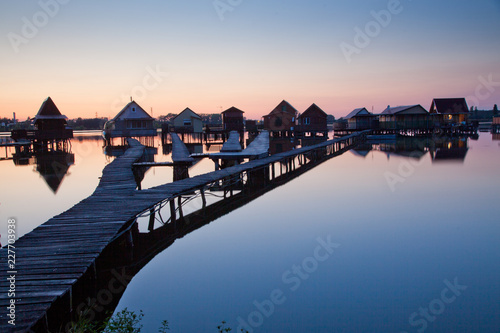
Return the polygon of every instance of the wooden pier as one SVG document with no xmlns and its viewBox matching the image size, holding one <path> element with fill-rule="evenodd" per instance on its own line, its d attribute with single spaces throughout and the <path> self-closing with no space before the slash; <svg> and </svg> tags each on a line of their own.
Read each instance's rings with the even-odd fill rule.
<svg viewBox="0 0 500 333">
<path fill-rule="evenodd" d="M 278 181 L 281 177 L 313 162 L 320 161 L 339 155 L 365 139 L 366 131 L 311 146 L 285 152 L 194 177 L 177 181 L 142 191 L 135 190 L 137 186 L 131 165 L 140 159 L 145 148 L 135 140 L 128 140 L 130 147 L 126 152 L 104 168 L 100 183 L 93 194 L 65 212 L 49 220 L 15 242 L 16 260 L 15 268 L 7 270 L 7 248 L 0 249 L 0 262 L 3 268 L 0 272 L 0 287 L 7 291 L 10 283 L 7 279 L 10 275 L 15 275 L 15 297 L 9 297 L 7 292 L 0 294 L 0 332 L 44 332 L 61 330 L 61 324 L 77 315 L 75 307 L 85 302 L 85 290 L 95 285 L 99 278 L 100 255 L 109 247 L 119 241 L 125 241 L 133 246 L 133 227 L 138 217 L 148 211 L 154 222 L 156 208 L 169 204 L 171 215 L 167 222 L 174 223 L 183 218 L 182 205 L 182 196 L 196 192 L 202 197 L 202 209 L 206 208 L 205 192 L 216 186 L 219 190 L 235 180 L 250 186 L 258 186 Z M 7 321 L 8 307 L 15 300 L 16 327 L 9 325 Z M 233 190 L 229 185 L 223 194 L 232 194 Z"/>
<path fill-rule="evenodd" d="M 238 152 L 242 151 L 242 148 L 240 142 L 240 137 L 239 133 L 235 131 L 231 131 L 229 134 L 228 140 L 224 143 L 220 151 L 225 153 L 230 152 Z"/>
<path fill-rule="evenodd" d="M 192 163 L 194 162 L 194 158 L 190 157 L 190 154 L 187 148 L 183 142 L 178 136 L 177 133 L 170 133 L 172 141 L 172 159 L 174 163 Z"/>
<path fill-rule="evenodd" d="M 263 131 L 243 150 L 237 151 L 223 150 L 219 153 L 209 154 L 210 159 L 234 159 L 251 158 L 249 159 L 267 157 L 269 154 L 269 131 Z"/>
<path fill-rule="evenodd" d="M 208 154 L 205 155 L 214 161 L 216 170 L 237 164 L 241 163 L 245 159 L 260 159 L 269 156 L 269 131 L 262 131 L 244 150 L 240 151 L 228 149 L 222 150 L 218 153 Z M 239 142 L 235 143 L 237 133 L 234 131 L 233 141 L 231 144 L 235 149 L 236 143 L 239 147 Z M 229 139 L 226 144 L 231 143 Z"/>
</svg>

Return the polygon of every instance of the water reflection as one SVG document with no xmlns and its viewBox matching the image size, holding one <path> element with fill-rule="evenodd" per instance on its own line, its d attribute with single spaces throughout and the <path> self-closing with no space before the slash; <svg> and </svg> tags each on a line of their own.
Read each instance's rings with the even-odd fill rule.
<svg viewBox="0 0 500 333">
<path fill-rule="evenodd" d="M 79 319 L 74 315 L 81 314 L 84 318 L 94 321 L 104 321 L 109 313 L 113 312 L 124 293 L 128 284 L 136 274 L 156 256 L 172 245 L 176 241 L 226 215 L 235 210 L 244 206 L 271 191 L 297 178 L 333 156 L 324 158 L 307 160 L 301 167 L 277 177 L 270 181 L 267 168 L 254 171 L 248 175 L 247 182 L 238 181 L 237 189 L 234 185 L 229 184 L 210 187 L 210 193 L 204 194 L 211 198 L 210 204 L 207 204 L 208 199 L 200 199 L 201 192 L 197 191 L 189 195 L 182 195 L 178 201 L 184 203 L 179 210 L 174 219 L 170 218 L 155 229 L 155 215 L 160 213 L 152 210 L 149 216 L 136 219 L 126 231 L 109 246 L 105 250 L 96 263 L 96 272 L 94 277 L 87 277 L 93 283 L 83 283 L 84 287 L 77 289 L 73 296 L 73 317 L 59 318 L 64 328 L 69 321 Z M 140 227 L 141 219 L 149 220 L 147 229 Z M 190 212 L 186 210 L 193 206 L 193 200 L 197 201 L 197 209 Z"/>
<path fill-rule="evenodd" d="M 12 159 L 15 166 L 36 165 L 35 169 L 42 177 L 54 194 L 56 194 L 64 178 L 68 173 L 70 168 L 75 162 L 75 157 L 69 145 L 65 145 L 63 148 L 51 150 L 40 150 L 20 149 L 20 147 L 16 147 L 16 152 L 12 154 Z"/>
<path fill-rule="evenodd" d="M 271 155 L 272 155 L 292 150 L 298 147 L 298 141 L 294 140 L 293 138 L 283 137 L 272 137 L 271 135 L 269 143 L 270 146 L 269 151 Z"/>
<path fill-rule="evenodd" d="M 364 158 L 372 151 L 372 144 L 370 143 L 365 143 L 358 145 L 356 148 L 351 150 L 352 153 L 357 156 Z"/>
<path fill-rule="evenodd" d="M 324 136 L 317 136 L 313 137 L 305 137 L 300 139 L 300 143 L 302 147 L 310 146 L 315 145 L 320 143 L 325 142 L 328 140 L 328 137 Z"/>
<path fill-rule="evenodd" d="M 451 139 L 442 139 L 434 141 L 434 145 L 431 151 L 432 162 L 441 162 L 445 161 L 450 162 L 458 162 L 463 163 L 467 154 L 468 150 L 468 145 L 467 138 L 455 138 Z"/>
<path fill-rule="evenodd" d="M 388 159 L 392 156 L 399 156 L 412 158 L 420 160 L 428 151 L 430 146 L 432 145 L 432 140 L 428 138 L 402 137 L 403 138 L 398 138 L 391 142 L 391 141 L 384 142 L 379 144 L 379 150 L 386 153 Z"/>
<path fill-rule="evenodd" d="M 384 141 L 370 140 L 363 144 L 359 145 L 354 149 L 350 151 L 357 156 L 364 158 L 372 151 L 379 151 L 385 153 L 388 159 L 394 156 L 420 160 L 429 153 L 432 162 L 438 162 L 442 161 L 464 163 L 468 150 L 468 137 L 436 137 L 430 138 L 408 137 L 399 137 L 391 140 L 382 140 Z"/>
<path fill-rule="evenodd" d="M 55 151 L 51 152 L 35 153 L 36 172 L 38 171 L 54 194 L 55 192 L 56 194 L 64 178 L 69 170 L 70 166 L 74 164 L 75 160 L 74 154 L 64 151 Z"/>
</svg>

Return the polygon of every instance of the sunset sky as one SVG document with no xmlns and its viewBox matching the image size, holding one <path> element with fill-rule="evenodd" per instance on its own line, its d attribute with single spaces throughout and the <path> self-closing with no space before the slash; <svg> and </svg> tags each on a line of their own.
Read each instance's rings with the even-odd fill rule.
<svg viewBox="0 0 500 333">
<path fill-rule="evenodd" d="M 500 0 L 434 0 L 374 0 L 370 1 L 332 0 L 160 0 L 132 1 L 60 0 L 22 1 L 7 0 L 0 3 L 0 74 L 1 116 L 12 117 L 12 111 L 22 120 L 35 115 L 44 99 L 51 96 L 61 112 L 71 118 L 112 117 L 133 97 L 147 112 L 153 109 L 153 116 L 181 112 L 186 106 L 199 113 L 216 113 L 233 105 L 245 111 L 248 119 L 259 119 L 285 98 L 301 112 L 314 102 L 328 113 L 340 118 L 359 106 L 379 113 L 388 106 L 419 104 L 428 109 L 433 98 L 452 97 L 467 97 L 467 102 L 481 109 L 491 109 L 495 103 L 500 104 Z"/>
</svg>

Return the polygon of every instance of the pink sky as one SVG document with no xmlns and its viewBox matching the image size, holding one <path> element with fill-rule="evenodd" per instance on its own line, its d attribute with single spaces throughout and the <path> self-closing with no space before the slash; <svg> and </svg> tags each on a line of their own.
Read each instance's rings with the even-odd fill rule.
<svg viewBox="0 0 500 333">
<path fill-rule="evenodd" d="M 428 110 L 433 98 L 466 97 L 470 106 L 487 109 L 500 102 L 500 47 L 497 33 L 500 29 L 499 8 L 494 1 L 481 0 L 473 3 L 443 1 L 438 4 L 429 1 L 401 2 L 397 10 L 384 22 L 378 23 L 375 18 L 390 11 L 389 1 L 333 2 L 321 1 L 309 4 L 294 0 L 286 4 L 245 2 L 220 16 L 209 1 L 196 0 L 189 4 L 176 1 L 149 1 L 145 4 L 82 3 L 73 1 L 63 5 L 24 43 L 15 44 L 11 36 L 23 36 L 24 25 L 44 9 L 36 2 L 0 4 L 0 30 L 6 38 L 0 40 L 2 51 L 0 93 L 3 107 L 0 116 L 11 117 L 14 111 L 21 120 L 34 116 L 45 99 L 50 95 L 62 113 L 71 118 L 112 117 L 133 97 L 147 112 L 153 108 L 153 116 L 180 112 L 187 106 L 199 113 L 216 113 L 233 106 L 242 109 L 248 119 L 260 119 L 285 98 L 301 112 L 314 102 L 328 113 L 340 118 L 359 106 L 379 113 L 388 105 L 420 104 Z M 346 56 L 344 44 L 358 50 Z M 372 36 L 360 37 L 359 31 Z"/>
</svg>

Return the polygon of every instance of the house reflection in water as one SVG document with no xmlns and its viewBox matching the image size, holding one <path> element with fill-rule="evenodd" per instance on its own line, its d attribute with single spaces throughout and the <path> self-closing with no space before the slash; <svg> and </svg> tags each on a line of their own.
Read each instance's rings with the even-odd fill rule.
<svg viewBox="0 0 500 333">
<path fill-rule="evenodd" d="M 393 140 L 381 141 L 372 141 L 359 145 L 354 149 L 351 152 L 364 158 L 368 154 L 370 150 L 376 150 L 386 153 L 388 160 L 392 156 L 400 156 L 420 160 L 429 152 L 432 162 L 448 161 L 451 162 L 464 162 L 468 149 L 468 138 L 464 137 L 414 138 L 416 137 L 399 137 Z"/>
<path fill-rule="evenodd" d="M 420 160 L 429 151 L 429 147 L 431 139 L 427 138 L 403 137 L 399 137 L 394 140 L 390 141 L 386 141 L 380 142 L 377 146 L 378 150 L 386 153 L 388 160 L 392 156 L 400 156 Z"/>
<path fill-rule="evenodd" d="M 296 148 L 298 144 L 297 143 L 293 138 L 283 137 L 270 137 L 269 146 L 269 153 L 272 155 L 292 150 Z"/>
<path fill-rule="evenodd" d="M 433 162 L 441 162 L 445 161 L 450 162 L 459 162 L 464 163 L 466 155 L 468 151 L 468 143 L 467 138 L 442 138 L 440 139 L 434 140 L 434 145 L 431 149 L 431 157 Z"/>
<path fill-rule="evenodd" d="M 48 150 L 36 150 L 33 152 L 29 150 L 16 152 L 12 156 L 13 163 L 17 166 L 35 165 L 33 171 L 39 173 L 51 190 L 56 194 L 64 178 L 68 173 L 70 167 L 75 163 L 75 159 L 74 155 L 66 145 L 66 148 L 47 151 Z"/>
<path fill-rule="evenodd" d="M 56 194 L 71 165 L 75 163 L 74 154 L 64 151 L 52 151 L 50 152 L 40 152 L 34 154 L 36 166 L 36 171 L 39 172 L 51 190 Z"/>
<path fill-rule="evenodd" d="M 365 158 L 373 148 L 372 149 L 372 144 L 368 143 L 364 143 L 357 145 L 356 148 L 350 150 L 351 153 L 355 155 L 360 157 Z"/>
</svg>

